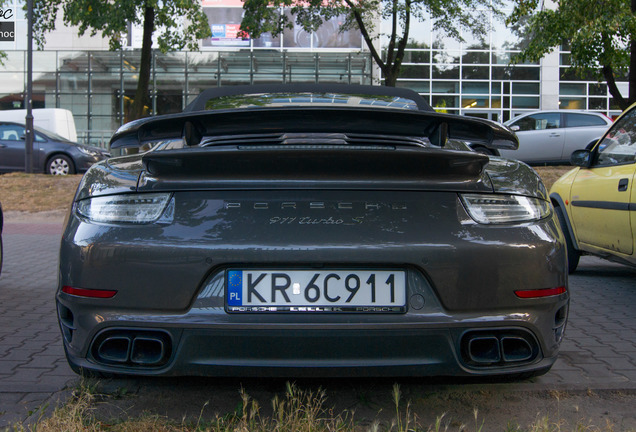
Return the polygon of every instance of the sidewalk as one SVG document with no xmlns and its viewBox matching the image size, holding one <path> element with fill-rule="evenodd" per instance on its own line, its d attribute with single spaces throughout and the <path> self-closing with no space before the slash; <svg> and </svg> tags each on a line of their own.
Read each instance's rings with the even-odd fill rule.
<svg viewBox="0 0 636 432">
<path fill-rule="evenodd" d="M 57 322 L 54 303 L 57 273 L 57 257 L 62 227 L 63 215 L 58 212 L 35 215 L 11 212 L 5 213 L 3 265 L 0 281 L 0 427 L 4 427 L 13 422 L 23 420 L 49 400 L 56 400 L 56 394 L 66 388 L 74 386 L 78 379 L 65 362 L 60 332 Z"/>
</svg>

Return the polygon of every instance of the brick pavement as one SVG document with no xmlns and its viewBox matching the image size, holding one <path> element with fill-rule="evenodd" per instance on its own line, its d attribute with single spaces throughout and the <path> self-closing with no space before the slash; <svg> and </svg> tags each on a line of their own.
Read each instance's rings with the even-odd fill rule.
<svg viewBox="0 0 636 432">
<path fill-rule="evenodd" d="M 56 396 L 68 386 L 73 386 L 78 380 L 65 361 L 60 332 L 56 319 L 54 300 L 57 275 L 57 253 L 59 249 L 61 222 L 41 224 L 15 223 L 5 219 L 3 267 L 0 279 L 0 428 L 13 422 L 25 420 L 32 413 L 47 402 L 56 402 Z"/>
<path fill-rule="evenodd" d="M 58 217 L 53 223 L 22 223 L 9 217 L 5 220 L 4 245 L 4 264 L 0 282 L 0 428 L 39 414 L 35 411 L 42 406 L 53 406 L 68 395 L 68 391 L 78 384 L 79 380 L 65 362 L 60 334 L 56 321 L 54 298 L 56 279 L 57 252 L 60 238 L 61 222 Z M 572 300 L 568 326 L 559 359 L 551 371 L 542 377 L 519 383 L 503 384 L 507 389 L 536 391 L 545 390 L 602 390 L 607 389 L 636 391 L 636 312 L 633 307 L 636 303 L 636 270 L 590 257 L 584 257 L 577 272 L 569 279 Z"/>
</svg>

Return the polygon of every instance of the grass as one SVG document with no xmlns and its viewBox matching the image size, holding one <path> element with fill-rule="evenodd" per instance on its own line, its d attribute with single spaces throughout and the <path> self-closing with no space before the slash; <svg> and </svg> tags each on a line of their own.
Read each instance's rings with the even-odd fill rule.
<svg viewBox="0 0 636 432">
<path fill-rule="evenodd" d="M 73 199 L 77 187 L 82 177 L 82 175 L 56 176 L 41 174 L 9 173 L 0 175 L 0 200 L 4 211 L 38 212 L 68 209 Z"/>
<path fill-rule="evenodd" d="M 82 175 L 60 176 L 55 176 L 40 174 L 10 173 L 0 175 L 0 200 L 4 211 L 40 212 L 44 211 L 67 210 L 71 203 L 78 185 L 81 179 Z M 550 166 L 546 167 L 535 167 L 549 190 L 554 181 L 571 168 L 567 166 Z"/>
<path fill-rule="evenodd" d="M 324 390 L 310 391 L 303 390 L 288 382 L 284 394 L 275 396 L 271 402 L 271 416 L 262 416 L 260 403 L 253 399 L 241 388 L 239 393 L 241 401 L 235 410 L 210 420 L 203 420 L 202 415 L 195 421 L 175 421 L 155 414 L 147 413 L 135 418 L 119 419 L 99 419 L 94 413 L 98 404 L 108 403 L 108 398 L 93 392 L 94 387 L 82 382 L 68 402 L 55 410 L 51 416 L 45 419 L 41 418 L 29 427 L 18 424 L 12 426 L 6 431 L 71 432 L 144 432 L 148 431 L 173 432 L 337 432 L 439 432 L 443 431 L 472 432 L 485 432 L 485 420 L 481 418 L 477 409 L 473 409 L 474 421 L 466 424 L 454 420 L 442 412 L 431 425 L 423 425 L 412 411 L 411 401 L 403 401 L 399 385 L 394 385 L 391 397 L 394 408 L 393 418 L 366 424 L 357 422 L 353 411 L 346 410 L 336 414 L 326 404 L 327 397 Z M 496 429 L 505 432 L 614 432 L 612 424 L 600 427 L 580 421 L 572 425 L 561 419 L 552 420 L 545 416 L 538 416 L 536 420 L 525 427 L 511 423 Z M 207 402 L 201 406 L 201 414 L 207 406 Z"/>
<path fill-rule="evenodd" d="M 556 180 L 564 174 L 569 171 L 574 167 L 571 166 L 536 166 L 538 167 L 533 167 L 538 173 L 541 177 L 548 191 Z"/>
</svg>

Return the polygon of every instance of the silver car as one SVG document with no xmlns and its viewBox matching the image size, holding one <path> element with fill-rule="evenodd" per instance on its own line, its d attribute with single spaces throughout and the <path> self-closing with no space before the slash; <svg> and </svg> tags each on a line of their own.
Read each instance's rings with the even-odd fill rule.
<svg viewBox="0 0 636 432">
<path fill-rule="evenodd" d="M 556 360 L 569 310 L 565 243 L 542 181 L 528 165 L 472 152 L 464 142 L 480 142 L 500 148 L 515 148 L 517 138 L 503 126 L 478 119 L 435 113 L 419 95 L 409 90 L 379 87 L 324 85 L 274 85 L 218 88 L 204 92 L 182 113 L 139 120 L 122 126 L 111 139 L 111 148 L 149 146 L 150 152 L 109 159 L 91 166 L 79 186 L 61 242 L 57 311 L 68 361 L 75 372 L 92 374 L 253 376 L 456 375 L 468 376 L 507 375 L 525 376 L 545 373 Z"/>
<path fill-rule="evenodd" d="M 612 124 L 612 120 L 602 114 L 591 112 L 584 112 L 560 110 L 553 111 L 540 111 L 523 114 L 504 123 L 508 127 L 517 134 L 519 141 L 519 148 L 513 151 L 507 150 L 500 150 L 501 156 L 520 160 L 531 164 L 550 163 L 560 163 L 569 164 L 571 154 L 575 151 L 581 149 L 590 149 Z"/>
</svg>

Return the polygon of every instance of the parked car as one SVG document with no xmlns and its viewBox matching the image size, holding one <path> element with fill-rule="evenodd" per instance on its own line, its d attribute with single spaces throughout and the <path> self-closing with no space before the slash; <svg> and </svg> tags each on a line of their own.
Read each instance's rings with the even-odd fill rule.
<svg viewBox="0 0 636 432">
<path fill-rule="evenodd" d="M 540 111 L 523 114 L 504 123 L 508 127 L 517 134 L 519 141 L 519 148 L 513 151 L 505 150 L 500 151 L 501 156 L 520 160 L 532 164 L 548 163 L 552 164 L 561 163 L 569 164 L 571 153 L 580 149 L 591 148 L 611 125 L 613 121 L 601 113 L 559 110 L 557 111 Z"/>
<path fill-rule="evenodd" d="M 61 175 L 80 173 L 84 172 L 95 163 L 110 157 L 109 153 L 102 149 L 73 142 L 51 132 L 34 127 L 33 160 L 34 172 L 43 172 L 48 174 Z M 25 125 L 11 122 L 0 122 L 0 172 L 24 171 L 25 167 Z"/>
<path fill-rule="evenodd" d="M 38 108 L 32 110 L 34 126 L 41 129 L 48 131 L 73 142 L 77 142 L 77 135 L 75 123 L 73 115 L 70 110 L 58 108 Z M 4 110 L 0 111 L 0 121 L 7 122 L 15 122 L 20 124 L 24 124 L 27 110 L 23 109 L 17 110 Z"/>
<path fill-rule="evenodd" d="M 636 267 L 636 256 L 634 252 L 636 237 L 636 226 L 634 217 L 636 206 L 636 189 L 633 185 L 636 180 L 636 104 L 620 116 L 606 134 L 592 150 L 578 150 L 572 156 L 572 164 L 577 167 L 563 176 L 552 186 L 550 194 L 566 238 L 569 272 L 575 272 L 581 254 L 590 254 L 631 265 Z"/>
<path fill-rule="evenodd" d="M 465 141 L 510 148 L 517 145 L 516 137 L 505 127 L 479 119 L 435 113 L 416 92 L 376 86 L 273 85 L 219 88 L 205 91 L 182 113 L 142 119 L 123 126 L 111 138 L 111 148 L 150 145 L 147 153 L 118 157 L 92 165 L 80 184 L 61 240 L 57 310 L 68 362 L 75 371 L 86 374 L 307 376 L 398 375 L 525 376 L 545 373 L 556 360 L 568 313 L 566 248 L 546 191 L 537 174 L 525 164 L 471 152 Z"/>
</svg>

